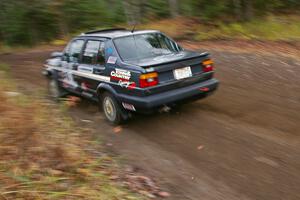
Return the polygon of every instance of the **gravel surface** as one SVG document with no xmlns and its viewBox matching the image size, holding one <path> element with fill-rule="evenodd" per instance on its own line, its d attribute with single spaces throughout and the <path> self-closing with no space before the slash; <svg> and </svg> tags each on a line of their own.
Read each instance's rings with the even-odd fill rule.
<svg viewBox="0 0 300 200">
<path fill-rule="evenodd" d="M 243 199 L 260 200 L 300 200 L 300 67 L 300 62 L 295 55 L 299 54 L 299 48 L 291 46 L 287 47 L 267 45 L 267 49 L 262 47 L 264 43 L 247 45 L 239 43 L 206 42 L 192 45 L 185 42 L 184 46 L 210 51 L 216 63 L 216 77 L 222 82 L 219 90 L 213 95 L 204 100 L 189 104 L 169 113 L 158 114 L 149 116 L 138 115 L 126 125 L 115 128 L 108 125 L 93 103 L 84 100 L 77 106 L 70 110 L 70 115 L 83 126 L 92 127 L 96 132 L 95 137 L 100 137 L 107 143 L 107 147 L 124 158 L 122 162 L 133 166 L 154 179 L 171 195 L 168 199 L 219 200 L 239 200 Z M 29 92 L 44 89 L 46 84 L 45 80 L 41 74 L 42 63 L 51 52 L 62 47 L 45 47 L 41 49 L 37 48 L 33 50 L 0 56 L 0 61 L 12 65 L 12 74 L 18 81 L 21 88 Z M 278 49 L 290 48 L 287 52 L 293 52 L 291 57 Z"/>
</svg>

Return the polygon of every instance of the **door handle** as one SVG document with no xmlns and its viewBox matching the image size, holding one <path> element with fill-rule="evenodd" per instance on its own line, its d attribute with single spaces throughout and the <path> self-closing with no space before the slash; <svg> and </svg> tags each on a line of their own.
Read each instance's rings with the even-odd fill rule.
<svg viewBox="0 0 300 200">
<path fill-rule="evenodd" d="M 100 75 L 103 74 L 103 70 L 98 69 L 94 69 L 94 74 Z"/>
</svg>

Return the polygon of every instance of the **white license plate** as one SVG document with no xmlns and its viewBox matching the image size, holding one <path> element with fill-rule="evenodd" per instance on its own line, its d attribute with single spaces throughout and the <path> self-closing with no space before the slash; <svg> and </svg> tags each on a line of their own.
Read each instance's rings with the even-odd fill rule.
<svg viewBox="0 0 300 200">
<path fill-rule="evenodd" d="M 192 76 L 191 68 L 188 66 L 189 67 L 179 68 L 181 69 L 176 69 L 173 71 L 175 79 L 178 79 L 176 80 L 187 78 Z"/>
</svg>

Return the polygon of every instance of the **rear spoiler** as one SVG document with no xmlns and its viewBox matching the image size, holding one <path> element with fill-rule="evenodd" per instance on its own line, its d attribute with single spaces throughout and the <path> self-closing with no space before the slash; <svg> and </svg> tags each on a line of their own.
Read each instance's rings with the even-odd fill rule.
<svg viewBox="0 0 300 200">
<path fill-rule="evenodd" d="M 180 61 L 184 61 L 192 59 L 206 57 L 210 55 L 208 52 L 204 52 L 200 54 L 201 55 L 186 57 L 187 58 L 176 59 L 171 61 L 161 62 L 158 64 L 154 64 L 150 66 L 153 66 L 162 65 L 174 63 Z M 149 65 L 142 65 L 142 64 L 138 66 L 145 68 L 150 67 Z"/>
</svg>

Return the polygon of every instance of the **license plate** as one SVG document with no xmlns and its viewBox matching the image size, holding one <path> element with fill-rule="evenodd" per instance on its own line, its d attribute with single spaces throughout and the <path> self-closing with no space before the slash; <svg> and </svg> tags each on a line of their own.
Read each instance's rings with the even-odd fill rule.
<svg viewBox="0 0 300 200">
<path fill-rule="evenodd" d="M 178 79 L 176 80 L 187 78 L 192 76 L 191 68 L 188 66 L 189 67 L 179 68 L 181 69 L 176 69 L 173 71 L 175 79 Z"/>
</svg>

